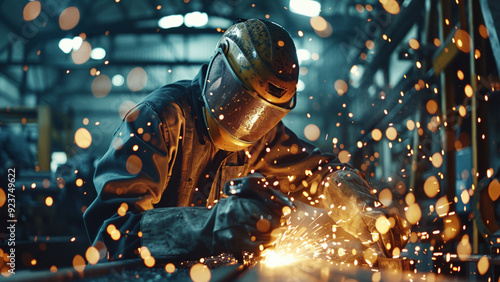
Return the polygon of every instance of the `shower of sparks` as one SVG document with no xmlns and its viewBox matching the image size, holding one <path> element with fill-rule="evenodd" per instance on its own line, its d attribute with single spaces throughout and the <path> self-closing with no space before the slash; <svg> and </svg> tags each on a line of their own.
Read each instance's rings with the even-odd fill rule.
<svg viewBox="0 0 500 282">
<path fill-rule="evenodd" d="M 282 233 L 280 233 L 270 248 L 263 250 L 261 263 L 262 262 L 269 266 L 274 267 L 291 264 L 295 262 L 307 259 L 319 259 L 327 261 L 331 261 L 335 258 L 341 260 L 335 257 L 335 248 L 336 242 L 331 241 L 336 238 L 336 230 L 335 226 L 330 230 L 330 225 L 319 222 L 325 216 L 322 212 L 316 217 L 312 217 L 312 222 L 306 221 L 307 217 L 301 219 L 297 217 L 299 221 L 297 224 L 292 224 L 291 216 L 288 220 L 288 228 Z M 337 246 L 337 256 L 341 257 L 347 254 L 345 250 Z"/>
</svg>

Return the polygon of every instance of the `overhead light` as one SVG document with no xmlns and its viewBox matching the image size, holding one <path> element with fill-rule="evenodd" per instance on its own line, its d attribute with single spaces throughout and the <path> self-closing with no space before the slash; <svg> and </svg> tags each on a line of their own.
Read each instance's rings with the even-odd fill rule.
<svg viewBox="0 0 500 282">
<path fill-rule="evenodd" d="M 321 10 L 321 5 L 319 2 L 311 0 L 290 0 L 290 10 L 295 13 L 303 15 L 310 17 L 315 17 L 319 15 Z"/>
<path fill-rule="evenodd" d="M 158 22 L 158 26 L 163 29 L 166 29 L 180 27 L 184 22 L 184 17 L 181 15 L 169 15 L 171 16 L 166 16 L 161 18 Z"/>
<path fill-rule="evenodd" d="M 77 37 L 74 37 L 72 41 L 73 43 L 73 50 L 78 50 L 82 46 L 83 40 L 80 36 L 75 36 Z"/>
<path fill-rule="evenodd" d="M 106 50 L 100 47 L 96 47 L 98 48 L 93 48 L 90 54 L 90 57 L 95 60 L 99 60 L 103 59 L 106 55 Z"/>
<path fill-rule="evenodd" d="M 118 74 L 113 76 L 111 81 L 114 86 L 118 87 L 123 85 L 125 81 L 124 77 L 122 75 Z"/>
<path fill-rule="evenodd" d="M 51 159 L 50 168 L 52 172 L 56 172 L 57 168 L 61 165 L 65 164 L 67 161 L 67 154 L 64 152 L 52 152 L 51 157 Z"/>
<path fill-rule="evenodd" d="M 305 49 L 298 49 L 297 51 L 297 55 L 299 62 L 306 61 L 310 59 L 311 57 L 311 55 L 309 51 Z"/>
<path fill-rule="evenodd" d="M 68 38 L 64 38 L 60 40 L 58 45 L 61 50 L 65 53 L 67 54 L 71 52 L 73 48 L 73 40 Z"/>
<path fill-rule="evenodd" d="M 60 40 L 58 45 L 61 50 L 65 53 L 67 54 L 71 52 L 73 50 L 78 50 L 81 46 L 83 42 L 83 40 L 81 37 L 77 36 L 72 39 L 68 38 L 64 38 Z"/>
<path fill-rule="evenodd" d="M 202 27 L 208 24 L 208 16 L 206 13 L 202 13 L 197 11 L 196 12 L 192 12 L 185 15 L 184 18 L 184 22 L 187 27 Z"/>
</svg>

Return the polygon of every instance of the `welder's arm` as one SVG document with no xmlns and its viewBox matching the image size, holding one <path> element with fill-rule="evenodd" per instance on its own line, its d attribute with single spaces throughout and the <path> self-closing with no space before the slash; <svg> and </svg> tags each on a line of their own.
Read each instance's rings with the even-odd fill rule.
<svg viewBox="0 0 500 282">
<path fill-rule="evenodd" d="M 225 194 L 230 195 L 226 198 L 222 198 L 212 209 L 200 208 L 167 208 L 148 210 L 144 215 L 141 228 L 144 233 L 142 242 L 149 250 L 153 257 L 167 257 L 200 259 L 200 257 L 225 253 L 232 253 L 238 256 L 244 251 L 253 252 L 259 252 L 259 246 L 268 244 L 271 239 L 271 231 L 279 226 L 284 206 L 292 207 L 291 202 L 273 189 L 264 186 L 259 177 L 247 177 L 228 182 L 225 188 Z"/>
<path fill-rule="evenodd" d="M 353 170 L 337 170 L 327 176 L 323 193 L 325 197 L 324 201 L 324 205 L 330 217 L 347 232 L 360 239 L 363 244 L 368 245 L 376 244 L 386 257 L 392 257 L 392 251 L 396 248 L 402 249 L 405 245 L 409 236 L 409 227 L 407 221 L 402 218 L 397 214 L 385 208 L 371 192 L 370 188 L 364 179 Z"/>
<path fill-rule="evenodd" d="M 158 203 L 168 182 L 171 167 L 170 163 L 175 154 L 176 142 L 171 144 L 170 140 L 178 140 L 177 127 L 168 128 L 168 124 L 160 120 L 158 114 L 151 109 L 148 105 L 140 104 L 129 113 L 115 133 L 111 144 L 108 150 L 98 163 L 94 177 L 94 182 L 97 192 L 97 197 L 84 213 L 84 220 L 91 243 L 95 246 L 101 248 L 104 244 L 109 254 L 109 259 L 113 259 L 137 257 L 139 248 L 141 244 L 141 236 L 144 232 L 140 230 L 140 223 L 145 211 L 153 208 L 154 203 Z"/>
</svg>

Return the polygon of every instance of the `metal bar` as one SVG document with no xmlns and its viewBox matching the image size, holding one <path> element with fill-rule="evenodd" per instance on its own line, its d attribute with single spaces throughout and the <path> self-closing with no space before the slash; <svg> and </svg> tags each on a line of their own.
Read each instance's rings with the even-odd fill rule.
<svg viewBox="0 0 500 282">
<path fill-rule="evenodd" d="M 414 152 L 411 158 L 411 172 L 410 176 L 409 189 L 415 189 L 416 187 L 417 180 L 418 174 L 418 168 L 417 164 L 419 160 L 418 155 L 418 146 L 420 143 L 420 136 L 418 132 L 418 128 L 415 128 L 412 135 L 413 139 L 412 147 L 414 151 Z M 422 106 L 422 101 L 423 100 L 419 99 L 416 102 L 416 107 L 414 107 L 418 110 L 416 111 L 414 119 L 415 123 L 420 122 L 421 122 L 421 115 L 423 104 Z"/>
<path fill-rule="evenodd" d="M 55 273 L 48 271 L 26 272 L 22 272 L 16 275 L 14 279 L 18 281 L 28 281 L 32 280 L 45 281 L 67 281 L 79 278 L 81 279 L 88 278 L 104 276 L 113 272 L 114 271 L 119 271 L 128 268 L 144 266 L 143 259 L 134 259 L 136 260 L 121 261 L 101 263 L 94 265 L 90 265 L 86 267 L 83 271 L 77 271 L 72 267 L 64 268 L 59 271 Z"/>
<path fill-rule="evenodd" d="M 443 67 L 443 71 L 439 72 L 441 81 L 441 103 L 442 119 L 445 124 L 442 130 L 442 146 L 445 153 L 444 164 L 445 174 L 447 177 L 444 188 L 449 202 L 451 202 L 450 206 L 450 211 L 455 211 L 455 203 L 453 200 L 456 195 L 455 188 L 455 179 L 456 161 L 454 141 L 455 137 L 454 131 L 455 119 L 455 112 L 451 109 L 454 105 L 454 94 L 453 73 Z M 438 8 L 439 14 L 439 32 L 441 42 L 451 34 L 451 24 L 445 24 L 446 18 L 449 22 L 451 18 L 450 2 L 445 0 L 440 0 Z"/>
<path fill-rule="evenodd" d="M 384 63 L 392 52 L 399 46 L 399 42 L 401 41 L 416 22 L 420 21 L 421 13 L 417 12 L 423 9 L 425 1 L 411 1 L 409 5 L 403 9 L 401 11 L 393 20 L 388 27 L 385 33 L 388 37 L 392 39 L 392 43 L 387 45 L 385 40 L 380 37 L 375 41 L 375 45 L 374 56 L 368 58 L 367 61 L 372 68 L 367 68 L 360 81 L 361 86 L 369 85 L 375 73 Z"/>
<path fill-rule="evenodd" d="M 435 75 L 439 75 L 455 58 L 459 53 L 459 51 L 455 43 L 452 42 L 452 39 L 455 33 L 451 33 L 446 39 L 439 48 L 436 52 L 432 59 L 432 63 Z"/>
<path fill-rule="evenodd" d="M 41 171 L 46 171 L 50 170 L 51 148 L 51 114 L 49 106 L 39 106 L 38 109 L 38 165 Z"/>
<path fill-rule="evenodd" d="M 475 41 L 474 20 L 473 11 L 474 9 L 472 0 L 468 0 L 468 20 L 469 34 L 471 38 L 471 46 L 469 55 L 470 71 L 470 84 L 472 88 L 473 95 L 471 101 L 471 127 L 472 125 L 471 134 L 472 160 L 472 174 L 473 190 L 477 189 L 478 179 L 477 175 L 478 169 L 478 144 L 477 121 L 477 100 L 475 96 L 477 89 L 476 69 L 475 60 Z M 479 242 L 477 225 L 474 218 L 473 225 L 473 232 L 472 236 L 473 246 L 473 253 L 477 254 L 479 249 Z"/>
</svg>

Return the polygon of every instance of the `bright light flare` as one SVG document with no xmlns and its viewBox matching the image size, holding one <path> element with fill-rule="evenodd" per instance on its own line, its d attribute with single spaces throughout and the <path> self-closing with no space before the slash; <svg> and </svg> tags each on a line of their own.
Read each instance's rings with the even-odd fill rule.
<svg viewBox="0 0 500 282">
<path fill-rule="evenodd" d="M 169 15 L 171 16 L 166 16 L 161 18 L 158 22 L 158 26 L 163 29 L 166 29 L 180 27 L 184 22 L 184 17 L 181 15 Z"/>
<path fill-rule="evenodd" d="M 187 13 L 184 17 L 184 24 L 188 27 L 202 27 L 208 24 L 208 16 L 206 13 L 202 13 L 197 11 L 189 13 Z"/>
<path fill-rule="evenodd" d="M 90 57 L 95 60 L 99 60 L 103 59 L 106 55 L 106 50 L 100 47 L 96 47 L 98 48 L 93 48 L 90 54 Z"/>
<path fill-rule="evenodd" d="M 319 2 L 310 0 L 290 0 L 290 10 L 294 13 L 304 15 L 310 17 L 315 17 L 319 15 L 321 10 L 321 5 Z"/>
<path fill-rule="evenodd" d="M 261 254 L 264 258 L 261 262 L 265 263 L 268 266 L 273 267 L 277 267 L 291 264 L 298 260 L 293 256 L 294 255 L 289 253 L 276 251 L 271 249 L 267 249 Z"/>
<path fill-rule="evenodd" d="M 58 46 L 63 52 L 67 54 L 71 52 L 73 50 L 78 50 L 81 46 L 83 44 L 83 40 L 81 37 L 77 36 L 72 39 L 70 38 L 64 38 L 59 41 Z"/>
<path fill-rule="evenodd" d="M 117 86 L 118 87 L 123 85 L 125 81 L 124 77 L 122 75 L 118 74 L 116 75 L 114 75 L 111 80 L 113 86 Z"/>
</svg>

